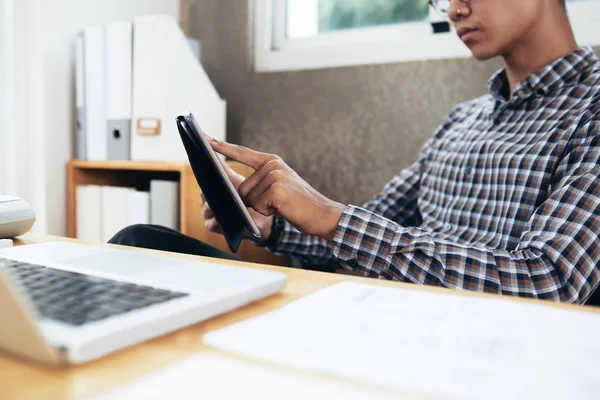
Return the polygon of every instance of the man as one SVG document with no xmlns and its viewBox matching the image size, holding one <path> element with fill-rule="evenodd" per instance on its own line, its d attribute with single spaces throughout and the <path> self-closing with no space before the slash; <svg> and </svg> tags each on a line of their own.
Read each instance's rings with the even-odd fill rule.
<svg viewBox="0 0 600 400">
<path fill-rule="evenodd" d="M 431 3 L 450 18 L 460 38 L 479 61 L 501 55 L 506 67 L 490 79 L 489 94 L 456 107 L 423 148 L 418 161 L 394 177 L 379 194 L 362 207 L 346 206 L 327 198 L 308 185 L 278 157 L 214 140 L 210 143 L 217 152 L 257 169 L 247 180 L 227 170 L 267 240 L 264 245 L 277 254 L 296 257 L 313 264 L 335 264 L 373 277 L 455 288 L 584 304 L 600 283 L 600 62 L 590 49 L 578 49 L 563 0 L 439 0 Z M 206 251 L 201 244 L 158 227 L 133 227 L 117 236 L 114 242 L 200 254 Z M 203 210 L 209 229 L 218 232 L 218 225 L 206 203 Z"/>
</svg>

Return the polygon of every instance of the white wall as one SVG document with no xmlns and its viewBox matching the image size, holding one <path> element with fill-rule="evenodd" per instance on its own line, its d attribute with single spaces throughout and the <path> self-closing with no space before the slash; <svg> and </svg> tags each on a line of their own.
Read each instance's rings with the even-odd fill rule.
<svg viewBox="0 0 600 400">
<path fill-rule="evenodd" d="M 72 43 L 76 34 L 87 25 L 101 24 L 117 20 L 130 20 L 136 16 L 163 13 L 179 17 L 179 0 L 12 0 L 15 7 L 15 24 L 18 53 L 15 62 L 17 72 L 16 83 L 16 109 L 15 120 L 18 125 L 16 129 L 18 166 L 17 187 L 13 189 L 13 193 L 30 200 L 39 216 L 34 231 L 58 235 L 66 235 L 66 163 L 73 157 L 74 105 L 73 53 Z"/>
<path fill-rule="evenodd" d="M 0 0 L 0 195 L 6 190 L 5 174 L 4 169 L 5 166 L 3 161 L 5 158 L 6 145 L 5 128 L 7 122 L 6 115 L 6 83 L 7 85 L 6 79 L 7 75 L 6 70 L 6 52 L 5 48 L 6 32 L 5 22 L 6 12 L 4 8 L 4 3 Z"/>
<path fill-rule="evenodd" d="M 6 134 L 9 121 L 7 118 L 7 114 L 9 106 L 9 96 L 7 92 L 9 89 L 8 75 L 9 77 L 8 64 L 8 52 L 10 51 L 7 47 L 7 43 L 11 40 L 10 33 L 10 24 L 7 24 L 10 18 L 10 9 L 7 8 L 8 3 L 4 0 L 0 0 L 0 194 L 7 192 L 7 177 L 10 172 L 6 170 L 8 165 L 7 158 L 8 154 L 7 147 L 9 136 Z"/>
<path fill-rule="evenodd" d="M 29 100 L 33 98 L 30 94 L 31 82 L 31 71 L 32 63 L 29 56 L 34 53 L 30 50 L 32 31 L 28 29 L 22 24 L 26 22 L 27 26 L 35 26 L 34 20 L 25 21 L 22 7 L 28 1 L 0 0 L 0 12 L 2 19 L 0 23 L 0 29 L 2 42 L 1 49 L 2 54 L 0 72 L 0 103 L 2 107 L 0 114 L 0 172 L 2 176 L 0 194 L 18 195 L 30 201 L 34 198 L 34 186 L 31 172 L 37 163 L 32 157 L 24 161 L 23 157 L 27 157 L 27 145 L 33 136 L 32 129 L 27 129 L 22 122 L 27 115 L 26 110 L 28 106 L 33 105 Z"/>
</svg>

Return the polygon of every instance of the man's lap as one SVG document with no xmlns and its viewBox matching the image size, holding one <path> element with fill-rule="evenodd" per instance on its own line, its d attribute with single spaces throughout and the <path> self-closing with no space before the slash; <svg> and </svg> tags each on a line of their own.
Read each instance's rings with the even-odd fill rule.
<svg viewBox="0 0 600 400">
<path fill-rule="evenodd" d="M 198 240 L 171 229 L 165 227 L 154 225 L 132 225 L 118 232 L 108 243 L 114 244 L 142 248 L 180 253 L 239 261 L 243 261 L 241 258 L 222 251 L 206 244 Z"/>
</svg>

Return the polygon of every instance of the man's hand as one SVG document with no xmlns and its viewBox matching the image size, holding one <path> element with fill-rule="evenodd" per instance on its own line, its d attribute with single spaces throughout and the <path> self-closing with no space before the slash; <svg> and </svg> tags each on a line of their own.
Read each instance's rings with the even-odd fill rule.
<svg viewBox="0 0 600 400">
<path fill-rule="evenodd" d="M 320 237 L 328 241 L 332 241 L 345 206 L 329 199 L 310 186 L 278 156 L 257 152 L 244 147 L 230 144 L 209 137 L 210 143 L 215 151 L 241 163 L 248 165 L 256 170 L 248 179 L 241 181 L 237 176 L 234 185 L 239 181 L 238 191 L 247 206 L 251 207 L 264 218 L 271 218 L 275 215 L 281 216 L 302 232 Z M 270 235 L 270 224 L 268 234 L 265 238 Z"/>
<path fill-rule="evenodd" d="M 261 233 L 261 237 L 266 240 L 271 234 L 273 216 L 268 217 L 258 213 L 251 208 L 248 209 L 251 216 L 256 223 Z M 210 232 L 223 234 L 221 228 L 217 222 L 203 194 L 201 194 L 201 199 L 202 213 L 205 220 L 205 225 Z M 237 173 L 228 165 L 224 162 L 221 162 L 226 172 L 237 191 L 241 184 L 245 179 L 243 176 Z M 251 239 L 251 234 L 246 231 L 246 237 Z"/>
</svg>

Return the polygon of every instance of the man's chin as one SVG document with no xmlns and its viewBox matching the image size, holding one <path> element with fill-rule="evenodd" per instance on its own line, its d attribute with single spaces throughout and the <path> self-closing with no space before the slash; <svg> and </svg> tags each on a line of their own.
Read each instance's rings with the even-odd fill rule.
<svg viewBox="0 0 600 400">
<path fill-rule="evenodd" d="M 474 58 L 480 61 L 484 61 L 495 57 L 498 55 L 498 52 L 480 45 L 471 45 L 473 46 L 468 46 Z"/>
</svg>

